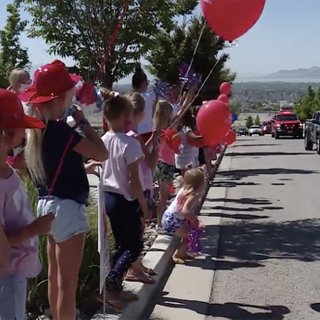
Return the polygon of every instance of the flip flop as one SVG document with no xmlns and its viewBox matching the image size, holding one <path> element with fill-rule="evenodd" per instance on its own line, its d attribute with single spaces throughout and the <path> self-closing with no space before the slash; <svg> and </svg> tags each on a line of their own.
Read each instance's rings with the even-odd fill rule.
<svg viewBox="0 0 320 320">
<path fill-rule="evenodd" d="M 146 284 L 155 284 L 156 282 L 155 280 L 146 274 L 144 274 L 139 276 L 127 275 L 124 279 L 125 281 L 136 282 L 140 282 Z"/>
</svg>

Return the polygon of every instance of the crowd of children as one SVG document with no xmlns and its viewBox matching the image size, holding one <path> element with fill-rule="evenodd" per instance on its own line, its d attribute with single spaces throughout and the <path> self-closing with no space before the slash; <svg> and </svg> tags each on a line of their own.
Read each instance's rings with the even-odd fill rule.
<svg viewBox="0 0 320 320">
<path fill-rule="evenodd" d="M 91 126 L 81 109 L 73 103 L 78 76 L 70 75 L 62 62 L 55 61 L 38 69 L 30 86 L 30 76 L 22 70 L 14 70 L 10 78 L 11 84 L 8 90 L 0 89 L 0 293 L 0 320 L 24 319 L 27 290 L 27 278 L 34 277 L 40 272 L 41 267 L 37 254 L 37 235 L 48 234 L 48 294 L 52 315 L 55 320 L 75 319 L 76 292 L 84 245 L 85 235 L 89 230 L 86 212 L 89 194 L 88 174 L 93 173 L 97 165 L 102 167 L 101 181 L 103 189 L 106 209 L 116 244 L 112 268 L 106 280 L 107 303 L 119 310 L 123 309 L 125 302 L 138 299 L 136 295 L 123 290 L 123 280 L 153 284 L 156 272 L 144 266 L 140 257 L 143 246 L 143 234 L 145 225 L 152 217 L 150 208 L 154 201 L 154 180 L 159 184 L 159 198 L 157 210 L 157 231 L 178 235 L 182 243 L 173 256 L 175 263 L 183 263 L 192 257 L 186 250 L 191 227 L 204 228 L 194 212 L 204 192 L 205 180 L 205 170 L 200 166 L 206 161 L 199 161 L 199 148 L 193 146 L 192 141 L 201 141 L 202 137 L 196 133 L 195 108 L 190 109 L 181 116 L 179 110 L 185 110 L 195 94 L 193 88 L 183 95 L 183 101 L 179 100 L 179 89 L 166 101 L 155 97 L 148 101 L 141 94 L 147 90 L 149 82 L 142 69 L 137 70 L 133 78 L 133 91 L 124 96 L 116 92 L 101 89 L 106 132 L 101 138 Z M 33 218 L 30 204 L 19 177 L 28 173 L 39 191 L 37 218 Z M 176 120 L 177 124 L 177 134 L 182 140 L 177 154 L 170 148 L 162 133 Z M 181 187 L 171 205 L 167 208 L 170 187 L 177 169 L 182 173 Z M 151 107 L 153 116 L 152 131 L 139 133 L 139 125 Z M 71 113 L 76 125 L 73 129 L 64 120 Z M 209 152 L 204 150 L 209 176 L 211 171 Z M 20 99 L 27 104 L 28 116 L 24 111 Z M 17 156 L 22 151 L 25 159 L 17 162 Z M 83 164 L 83 157 L 92 160 Z"/>
</svg>

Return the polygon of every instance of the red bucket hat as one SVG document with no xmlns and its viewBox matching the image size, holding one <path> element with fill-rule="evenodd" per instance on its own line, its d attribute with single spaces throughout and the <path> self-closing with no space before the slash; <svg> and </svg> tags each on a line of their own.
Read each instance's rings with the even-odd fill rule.
<svg viewBox="0 0 320 320">
<path fill-rule="evenodd" d="M 24 113 L 24 110 L 21 102 L 17 95 L 14 93 L 4 89 L 0 89 L 0 127 L 4 128 L 21 129 L 42 129 L 46 126 L 43 122 L 36 118 L 29 116 Z"/>
<path fill-rule="evenodd" d="M 69 74 L 67 69 L 64 63 L 58 60 L 56 60 L 51 63 L 43 66 L 39 68 L 35 71 L 32 85 L 26 89 L 26 90 L 19 94 L 20 101 L 35 103 L 42 103 L 50 101 L 57 98 L 57 97 L 73 88 L 83 77 L 77 75 Z"/>
</svg>

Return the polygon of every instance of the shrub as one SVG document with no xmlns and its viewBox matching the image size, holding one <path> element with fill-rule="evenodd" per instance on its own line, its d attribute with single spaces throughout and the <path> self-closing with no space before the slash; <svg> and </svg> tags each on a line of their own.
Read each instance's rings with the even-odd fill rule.
<svg viewBox="0 0 320 320">
<path fill-rule="evenodd" d="M 87 209 L 87 215 L 91 230 L 86 236 L 83 258 L 79 276 L 77 296 L 77 306 L 80 306 L 84 300 L 88 298 L 94 292 L 99 289 L 99 254 L 97 250 L 98 248 L 98 235 L 97 202 L 95 197 L 91 195 L 90 200 L 90 204 Z M 43 268 L 39 276 L 33 279 L 29 279 L 28 284 L 28 293 L 27 310 L 30 312 L 38 312 L 48 307 L 47 286 L 47 272 L 48 266 L 46 245 L 47 241 L 47 236 L 39 236 L 39 255 Z M 33 211 L 36 213 L 38 198 L 38 191 L 34 186 L 30 179 L 24 179 L 24 185 L 29 197 Z M 114 242 L 109 222 L 107 218 L 108 227 L 107 225 L 110 248 L 110 250 L 114 250 Z"/>
</svg>

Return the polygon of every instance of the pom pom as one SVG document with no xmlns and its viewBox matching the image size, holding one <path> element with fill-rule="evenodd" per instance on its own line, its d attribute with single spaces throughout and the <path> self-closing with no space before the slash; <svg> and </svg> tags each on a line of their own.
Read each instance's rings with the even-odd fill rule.
<svg viewBox="0 0 320 320">
<path fill-rule="evenodd" d="M 153 88 L 156 95 L 157 96 L 165 100 L 167 100 L 170 94 L 170 85 L 157 79 L 154 84 Z"/>
<path fill-rule="evenodd" d="M 191 67 L 189 70 L 190 65 L 189 64 L 185 64 L 181 66 L 179 70 L 179 79 L 188 87 L 192 86 L 196 86 L 199 87 L 201 82 L 201 76 L 195 73 L 193 69 Z"/>
</svg>

